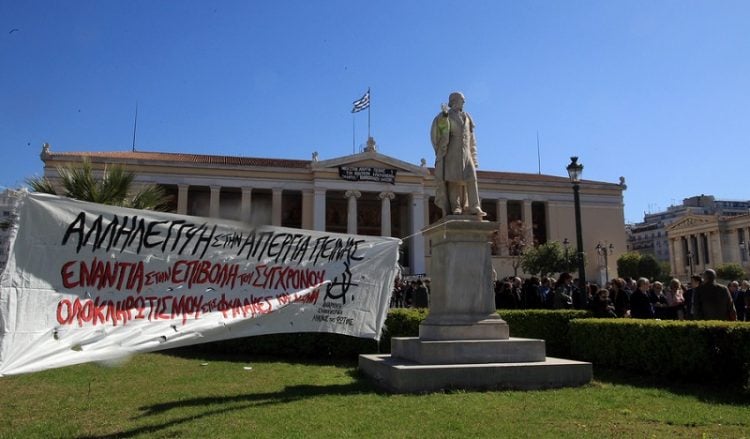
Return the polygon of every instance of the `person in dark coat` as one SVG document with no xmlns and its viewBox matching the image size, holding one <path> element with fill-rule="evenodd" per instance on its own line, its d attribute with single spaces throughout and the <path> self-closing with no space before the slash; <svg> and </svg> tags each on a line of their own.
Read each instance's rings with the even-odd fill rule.
<svg viewBox="0 0 750 439">
<path fill-rule="evenodd" d="M 733 299 L 733 304 L 735 308 L 737 321 L 745 321 L 746 319 L 745 295 L 744 291 L 740 289 L 739 283 L 737 281 L 733 281 L 728 284 L 728 289 Z"/>
<path fill-rule="evenodd" d="M 614 310 L 614 306 L 610 303 L 609 296 L 609 291 L 606 289 L 600 289 L 593 298 L 591 302 L 591 306 L 594 317 L 601 318 L 616 318 L 617 316 Z"/>
<path fill-rule="evenodd" d="M 699 275 L 692 275 L 691 278 L 690 288 L 686 290 L 684 295 L 685 303 L 685 317 L 688 321 L 693 319 L 693 301 L 694 293 L 695 289 L 699 287 L 702 283 L 702 277 Z"/>
<path fill-rule="evenodd" d="M 630 297 L 632 293 L 626 286 L 624 279 L 620 278 L 614 278 L 611 283 L 610 297 L 615 307 L 615 312 L 618 317 L 624 317 L 629 316 L 630 310 Z"/>
<path fill-rule="evenodd" d="M 697 320 L 727 320 L 732 321 L 736 320 L 737 316 L 733 301 L 732 296 L 726 286 L 716 283 L 716 271 L 709 269 L 704 272 L 704 283 L 694 291 L 693 302 L 694 318 Z"/>
<path fill-rule="evenodd" d="M 414 306 L 417 308 L 428 308 L 429 304 L 428 292 L 421 279 L 416 281 L 416 288 L 414 292 Z"/>
<path fill-rule="evenodd" d="M 654 318 L 654 312 L 653 307 L 649 299 L 648 291 L 650 286 L 649 280 L 646 278 L 639 278 L 636 283 L 636 289 L 632 294 L 630 298 L 631 311 L 630 314 L 632 318 L 645 319 L 650 319 Z"/>
</svg>

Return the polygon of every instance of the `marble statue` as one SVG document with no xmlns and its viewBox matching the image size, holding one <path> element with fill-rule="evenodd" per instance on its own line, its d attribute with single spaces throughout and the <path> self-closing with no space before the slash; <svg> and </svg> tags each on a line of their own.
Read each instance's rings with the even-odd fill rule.
<svg viewBox="0 0 750 439">
<path fill-rule="evenodd" d="M 476 215 L 483 218 L 487 214 L 481 210 L 476 177 L 477 157 L 476 141 L 474 133 L 475 125 L 470 115 L 463 111 L 465 100 L 464 95 L 459 92 L 450 93 L 448 106 L 442 105 L 442 110 L 433 120 L 431 130 L 431 141 L 436 154 L 435 167 L 436 189 L 435 204 L 442 209 L 444 215 Z"/>
</svg>

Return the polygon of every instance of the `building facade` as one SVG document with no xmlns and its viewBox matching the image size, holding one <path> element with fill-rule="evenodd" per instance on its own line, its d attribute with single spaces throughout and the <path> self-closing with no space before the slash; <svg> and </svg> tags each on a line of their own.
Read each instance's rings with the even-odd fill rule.
<svg viewBox="0 0 750 439">
<path fill-rule="evenodd" d="M 103 169 L 106 164 L 121 164 L 136 174 L 136 183 L 161 185 L 174 197 L 172 211 L 182 214 L 236 220 L 251 223 L 334 232 L 397 237 L 403 240 L 401 263 L 408 275 L 428 274 L 431 244 L 423 238 L 421 230 L 442 216 L 434 201 L 434 176 L 424 159 L 419 166 L 379 153 L 372 139 L 364 152 L 322 160 L 314 152 L 311 160 L 302 160 L 149 152 L 54 152 L 45 144 L 41 157 L 44 163 L 44 175 L 54 182 L 58 177 L 57 168 L 89 159 L 95 169 Z M 507 242 L 520 230 L 525 242 L 543 243 L 551 240 L 576 242 L 572 185 L 567 177 L 490 171 L 479 171 L 477 176 L 482 208 L 488 213 L 487 220 L 499 223 L 493 246 L 493 264 L 500 278 L 514 273 L 513 264 L 519 258 L 511 253 Z M 582 221 L 584 229 L 584 250 L 587 254 L 587 279 L 604 279 L 604 275 L 613 273 L 617 256 L 625 249 L 623 202 L 624 184 L 590 181 L 582 181 L 581 186 Z M 616 253 L 608 258 L 608 268 L 596 255 L 595 246 L 602 242 L 612 243 Z"/>
<path fill-rule="evenodd" d="M 742 266 L 746 273 L 750 273 L 750 256 L 748 242 L 750 235 L 750 214 L 745 213 L 741 215 L 722 216 L 718 215 L 699 215 L 689 214 L 670 225 L 667 230 L 672 257 L 670 263 L 673 275 L 680 278 L 686 278 L 695 273 L 699 274 L 708 268 L 714 268 L 727 263 L 736 263 Z"/>
<path fill-rule="evenodd" d="M 708 195 L 700 195 L 684 199 L 681 205 L 668 206 L 667 211 L 645 214 L 643 222 L 626 226 L 628 250 L 653 255 L 657 260 L 671 263 L 673 258 L 672 247 L 666 232 L 671 224 L 689 215 L 710 215 L 731 216 L 747 214 L 750 207 L 750 201 L 716 200 L 714 196 Z"/>
</svg>

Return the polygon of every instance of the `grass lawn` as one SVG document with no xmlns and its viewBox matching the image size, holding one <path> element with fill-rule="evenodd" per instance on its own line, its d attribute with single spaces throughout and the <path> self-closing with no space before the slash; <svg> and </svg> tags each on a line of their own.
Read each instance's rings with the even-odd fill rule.
<svg viewBox="0 0 750 439">
<path fill-rule="evenodd" d="M 750 437 L 750 397 L 734 391 L 707 386 L 668 384 L 609 371 L 595 370 L 596 380 L 586 387 L 543 391 L 452 392 L 423 395 L 392 395 L 379 392 L 365 379 L 358 375 L 355 363 L 341 365 L 297 363 L 271 359 L 246 358 L 192 357 L 176 352 L 138 355 L 119 367 L 84 365 L 25 375 L 0 378 L 0 438 L 56 437 L 267 437 L 271 438 L 290 437 L 577 437 Z"/>
</svg>

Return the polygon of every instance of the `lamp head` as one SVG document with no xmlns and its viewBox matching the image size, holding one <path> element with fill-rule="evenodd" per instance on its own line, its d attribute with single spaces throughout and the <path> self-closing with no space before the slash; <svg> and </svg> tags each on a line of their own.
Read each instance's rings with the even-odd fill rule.
<svg viewBox="0 0 750 439">
<path fill-rule="evenodd" d="M 572 156 L 570 164 L 566 168 L 570 179 L 572 183 L 578 183 L 581 177 L 583 169 L 583 165 L 578 162 L 578 156 Z"/>
</svg>

